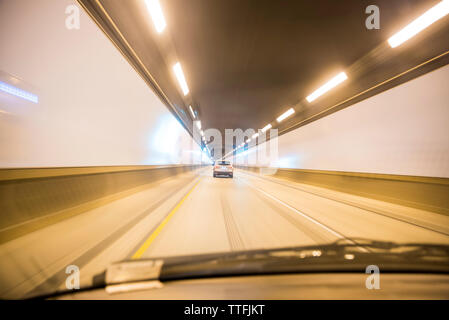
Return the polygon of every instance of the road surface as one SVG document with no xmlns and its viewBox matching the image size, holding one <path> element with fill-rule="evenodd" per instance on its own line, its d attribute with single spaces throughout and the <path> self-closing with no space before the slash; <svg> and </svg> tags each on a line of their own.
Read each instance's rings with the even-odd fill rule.
<svg viewBox="0 0 449 320">
<path fill-rule="evenodd" d="M 0 297 L 15 298 L 65 288 L 66 266 L 73 265 L 79 267 L 82 287 L 90 283 L 93 276 L 101 272 L 111 263 L 119 260 L 222 252 L 255 249 L 330 243 L 339 240 L 363 238 L 401 242 L 449 243 L 449 217 L 442 215 L 342 193 L 326 189 L 236 170 L 233 178 L 213 178 L 211 167 L 164 180 L 143 191 L 0 245 Z"/>
</svg>

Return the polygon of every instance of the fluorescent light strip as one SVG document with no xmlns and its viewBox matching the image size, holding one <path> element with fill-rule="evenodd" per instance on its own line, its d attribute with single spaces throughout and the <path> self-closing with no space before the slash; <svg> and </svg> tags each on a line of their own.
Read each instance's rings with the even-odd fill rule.
<svg viewBox="0 0 449 320">
<path fill-rule="evenodd" d="M 259 133 L 255 133 L 252 137 L 254 139 L 258 137 L 259 135 Z"/>
<path fill-rule="evenodd" d="M 267 125 L 263 128 L 260 130 L 263 132 L 265 132 L 273 127 L 271 126 L 273 125 L 269 124 Z"/>
<path fill-rule="evenodd" d="M 296 112 L 295 111 L 293 108 L 291 108 L 288 110 L 280 116 L 277 118 L 277 122 L 279 123 L 281 122 Z"/>
<path fill-rule="evenodd" d="M 160 33 L 165 29 L 166 25 L 165 19 L 160 5 L 158 0 L 145 0 L 146 5 L 148 10 L 150 14 L 157 32 Z"/>
<path fill-rule="evenodd" d="M 205 137 L 204 136 L 204 131 L 202 129 L 200 132 L 201 136 Z"/>
<path fill-rule="evenodd" d="M 174 71 L 179 84 L 180 85 L 184 95 L 186 95 L 189 93 L 189 89 L 186 82 L 182 69 L 181 65 L 178 61 L 173 67 L 173 69 Z"/>
<path fill-rule="evenodd" d="M 38 103 L 38 96 L 36 95 L 8 84 L 0 81 L 0 90 L 7 93 L 15 96 L 30 101 L 34 103 Z"/>
<path fill-rule="evenodd" d="M 313 101 L 319 97 L 335 87 L 347 79 L 347 75 L 343 72 L 340 72 L 340 73 L 319 88 L 306 98 L 307 99 L 309 103 Z"/>
<path fill-rule="evenodd" d="M 189 109 L 194 120 L 196 118 L 195 114 L 191 106 L 192 105 L 189 105 Z"/>
<path fill-rule="evenodd" d="M 388 39 L 388 42 L 391 47 L 394 48 L 400 45 L 414 36 L 432 24 L 445 16 L 449 13 L 449 0 L 444 0 L 439 3 L 427 11 L 422 15 L 409 24 L 401 30 Z"/>
<path fill-rule="evenodd" d="M 196 125 L 199 131 L 200 129 L 201 131 L 201 121 L 197 120 L 199 121 L 195 121 Z"/>
</svg>

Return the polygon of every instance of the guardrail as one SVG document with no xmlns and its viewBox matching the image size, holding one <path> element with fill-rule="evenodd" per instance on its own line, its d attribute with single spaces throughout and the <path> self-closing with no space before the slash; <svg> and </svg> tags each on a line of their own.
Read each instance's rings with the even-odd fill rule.
<svg viewBox="0 0 449 320">
<path fill-rule="evenodd" d="M 349 172 L 296 169 L 287 169 L 279 168 L 275 170 L 269 170 L 275 168 L 265 168 L 236 165 L 234 167 L 258 173 L 262 170 L 269 172 L 276 172 L 271 176 L 301 183 L 313 185 L 351 194 L 384 201 L 442 214 L 449 215 L 449 178 L 444 178 L 381 174 Z"/>
<path fill-rule="evenodd" d="M 150 184 L 158 182 L 163 179 L 200 168 L 202 165 L 176 165 L 172 166 L 117 166 L 95 167 L 45 168 L 0 169 L 0 244 L 25 234 L 60 221 L 147 188 Z"/>
</svg>

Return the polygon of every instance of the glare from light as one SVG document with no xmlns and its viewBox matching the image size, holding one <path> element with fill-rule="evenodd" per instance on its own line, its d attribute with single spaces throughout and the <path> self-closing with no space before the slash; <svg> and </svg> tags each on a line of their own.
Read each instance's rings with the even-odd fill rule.
<svg viewBox="0 0 449 320">
<path fill-rule="evenodd" d="M 401 30 L 389 38 L 388 41 L 389 45 L 393 48 L 397 47 L 417 34 L 438 20 L 445 16 L 449 13 L 449 0 L 444 0 L 439 3 L 427 11 L 422 15 L 409 24 Z"/>
<path fill-rule="evenodd" d="M 185 130 L 181 125 L 179 121 L 174 118 L 171 114 L 167 113 L 160 117 L 156 126 L 149 136 L 150 137 L 151 151 L 149 157 L 146 161 L 146 164 L 177 163 L 178 159 L 179 137 L 184 134 Z"/>
<path fill-rule="evenodd" d="M 345 72 L 340 72 L 339 74 L 334 77 L 326 83 L 311 94 L 306 98 L 309 103 L 313 101 L 319 97 L 327 92 L 340 84 L 348 78 Z"/>
<path fill-rule="evenodd" d="M 255 133 L 252 137 L 254 139 L 258 137 L 259 135 L 259 133 Z"/>
<path fill-rule="evenodd" d="M 146 5 L 154 24 L 157 32 L 160 33 L 164 30 L 166 26 L 166 22 L 160 5 L 158 0 L 145 0 Z"/>
<path fill-rule="evenodd" d="M 181 65 L 178 61 L 173 67 L 173 69 L 174 71 L 179 84 L 180 85 L 183 92 L 184 96 L 188 94 L 189 93 L 189 89 L 186 82 L 182 69 Z"/>
<path fill-rule="evenodd" d="M 279 123 L 281 122 L 296 112 L 295 111 L 293 108 L 291 108 L 289 109 L 280 116 L 277 118 L 277 122 Z"/>
<path fill-rule="evenodd" d="M 201 136 L 205 137 L 204 136 L 204 131 L 202 129 L 200 132 Z"/>
<path fill-rule="evenodd" d="M 250 138 L 246 140 L 246 144 L 247 143 L 251 142 L 251 138 Z"/>
<path fill-rule="evenodd" d="M 8 84 L 0 81 L 0 90 L 7 93 L 26 100 L 30 101 L 34 103 L 38 103 L 38 96 L 36 95 Z"/>
<path fill-rule="evenodd" d="M 300 163 L 297 155 L 293 156 L 294 155 L 285 155 L 287 156 L 280 157 L 276 160 L 275 165 L 276 167 L 281 168 L 292 168 L 296 166 Z"/>
<path fill-rule="evenodd" d="M 201 121 L 197 120 L 199 121 L 193 121 L 195 122 L 198 129 L 199 130 L 201 130 L 202 125 L 201 127 Z"/>
<path fill-rule="evenodd" d="M 273 127 L 271 126 L 273 125 L 269 124 L 267 125 L 263 128 L 260 130 L 263 132 L 265 132 Z"/>
<path fill-rule="evenodd" d="M 189 105 L 189 109 L 194 120 L 196 118 L 195 114 L 191 106 L 192 105 Z"/>
</svg>

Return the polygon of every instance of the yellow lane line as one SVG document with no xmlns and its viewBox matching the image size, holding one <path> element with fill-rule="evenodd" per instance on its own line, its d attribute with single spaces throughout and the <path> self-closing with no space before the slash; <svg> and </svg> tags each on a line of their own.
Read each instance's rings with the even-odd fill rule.
<svg viewBox="0 0 449 320">
<path fill-rule="evenodd" d="M 198 185 L 201 180 L 201 177 L 190 190 L 172 210 L 156 229 L 146 240 L 141 246 L 134 254 L 131 259 L 138 259 L 142 257 L 142 256 L 156 238 L 165 226 L 181 206 L 185 200 L 186 200 L 196 187 Z"/>
</svg>

